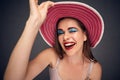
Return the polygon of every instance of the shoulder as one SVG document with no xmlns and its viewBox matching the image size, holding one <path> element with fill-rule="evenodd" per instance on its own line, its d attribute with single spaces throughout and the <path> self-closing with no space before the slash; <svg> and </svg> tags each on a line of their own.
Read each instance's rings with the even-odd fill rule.
<svg viewBox="0 0 120 80">
<path fill-rule="evenodd" d="M 38 54 L 41 55 L 45 55 L 45 57 L 49 56 L 50 57 L 57 56 L 56 53 L 55 49 L 53 48 L 49 48 L 45 49 Z"/>
<path fill-rule="evenodd" d="M 95 64 L 93 61 L 93 66 L 92 70 L 91 75 L 90 75 L 92 80 L 101 80 L 102 72 L 102 67 L 100 63 L 99 62 L 95 62 Z"/>
<path fill-rule="evenodd" d="M 100 63 L 99 62 L 95 62 L 97 63 L 94 63 L 93 70 L 95 72 L 99 72 L 99 74 L 102 70 L 102 67 Z"/>
<path fill-rule="evenodd" d="M 33 59 L 29 62 L 27 72 L 27 78 L 29 78 L 32 74 L 32 76 L 36 76 L 36 75 L 44 70 L 47 66 L 51 64 L 55 64 L 57 57 L 55 50 L 53 48 L 49 48 L 47 49 L 46 49 L 42 51 Z"/>
<path fill-rule="evenodd" d="M 57 54 L 57 53 L 54 48 L 48 48 L 40 52 L 38 56 L 42 56 L 45 57 L 49 62 L 50 60 L 49 64 L 52 68 L 56 63 L 58 58 L 59 58 Z"/>
</svg>

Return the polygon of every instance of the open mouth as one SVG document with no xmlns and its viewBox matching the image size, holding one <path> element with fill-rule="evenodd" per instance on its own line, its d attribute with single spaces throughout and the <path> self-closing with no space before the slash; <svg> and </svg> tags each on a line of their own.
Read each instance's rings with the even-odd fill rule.
<svg viewBox="0 0 120 80">
<path fill-rule="evenodd" d="M 64 43 L 64 46 L 66 50 L 69 50 L 73 48 L 75 44 L 74 42 L 68 42 Z"/>
</svg>

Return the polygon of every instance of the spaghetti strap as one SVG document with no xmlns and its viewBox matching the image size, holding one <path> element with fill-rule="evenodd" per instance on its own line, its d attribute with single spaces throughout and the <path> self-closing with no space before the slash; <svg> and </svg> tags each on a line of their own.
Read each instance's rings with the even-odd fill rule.
<svg viewBox="0 0 120 80">
<path fill-rule="evenodd" d="M 87 78 L 89 79 L 93 66 L 94 62 L 92 60 L 89 66 L 88 71 L 86 77 Z"/>
<path fill-rule="evenodd" d="M 59 57 L 57 60 L 54 68 L 49 68 L 50 78 L 50 80 L 62 80 L 59 75 L 58 69 L 60 61 Z"/>
<path fill-rule="evenodd" d="M 55 68 L 57 68 L 60 62 L 60 59 L 58 58 L 56 63 Z"/>
</svg>

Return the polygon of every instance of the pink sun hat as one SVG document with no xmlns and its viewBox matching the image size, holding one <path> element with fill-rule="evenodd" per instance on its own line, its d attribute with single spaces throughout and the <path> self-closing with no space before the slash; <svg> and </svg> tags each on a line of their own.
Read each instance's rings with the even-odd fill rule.
<svg viewBox="0 0 120 80">
<path fill-rule="evenodd" d="M 60 2 L 56 2 L 54 6 L 49 8 L 48 11 L 46 19 L 40 28 L 39 31 L 44 40 L 49 46 L 53 47 L 55 44 L 56 27 L 56 24 L 59 19 L 65 17 L 72 17 L 77 19 L 81 21 L 85 26 L 88 32 L 90 41 L 90 46 L 94 48 L 95 46 L 96 48 L 96 45 L 100 42 L 103 35 L 104 29 L 104 23 L 102 18 L 98 11 L 96 10 L 92 7 L 84 3 L 72 1 L 62 1 Z"/>
</svg>

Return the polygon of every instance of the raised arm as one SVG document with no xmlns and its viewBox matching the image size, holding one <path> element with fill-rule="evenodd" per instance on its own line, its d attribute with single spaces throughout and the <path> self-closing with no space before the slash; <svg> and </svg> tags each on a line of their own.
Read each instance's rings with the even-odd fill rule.
<svg viewBox="0 0 120 80">
<path fill-rule="evenodd" d="M 45 2 L 41 3 L 43 4 L 38 5 L 38 0 L 29 0 L 30 4 L 30 15 L 27 21 L 23 32 L 15 47 L 12 52 L 7 66 L 4 77 L 4 80 L 24 80 L 25 78 L 28 66 L 29 60 L 30 55 L 33 44 L 39 29 L 39 28 L 45 19 L 46 17 L 47 11 L 50 6 L 53 6 L 54 3 L 49 1 Z"/>
</svg>

